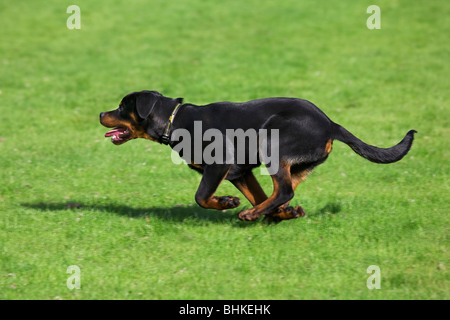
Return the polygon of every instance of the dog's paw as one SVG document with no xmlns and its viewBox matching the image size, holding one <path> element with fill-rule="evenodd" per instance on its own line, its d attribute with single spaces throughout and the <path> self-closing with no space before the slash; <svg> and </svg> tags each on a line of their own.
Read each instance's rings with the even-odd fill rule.
<svg viewBox="0 0 450 320">
<path fill-rule="evenodd" d="M 252 221 L 257 220 L 260 216 L 260 214 L 257 214 L 251 209 L 247 210 L 245 210 L 241 211 L 238 215 L 239 219 L 243 221 Z"/>
<path fill-rule="evenodd" d="M 291 207 L 287 207 L 283 208 L 279 208 L 273 213 L 269 215 L 276 221 L 277 220 L 286 220 L 293 219 L 305 216 L 305 212 L 303 208 L 301 206 Z"/>
<path fill-rule="evenodd" d="M 238 207 L 240 204 L 240 200 L 238 197 L 228 196 L 223 196 L 221 197 L 215 197 L 220 205 L 224 208 L 222 209 L 230 209 Z"/>
</svg>

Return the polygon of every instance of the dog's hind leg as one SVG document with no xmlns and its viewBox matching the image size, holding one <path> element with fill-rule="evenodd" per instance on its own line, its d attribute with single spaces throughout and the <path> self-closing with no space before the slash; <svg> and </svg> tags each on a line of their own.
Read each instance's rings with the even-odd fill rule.
<svg viewBox="0 0 450 320">
<path fill-rule="evenodd" d="M 313 162 L 299 163 L 294 164 L 290 168 L 290 173 L 292 185 L 292 189 L 295 190 L 300 183 L 306 180 L 307 176 L 311 173 L 316 166 L 324 162 L 327 158 L 331 150 L 331 142 L 327 143 L 325 152 L 321 158 Z M 300 217 L 305 216 L 305 212 L 301 206 L 297 206 L 295 207 L 289 206 L 289 201 L 278 208 L 273 212 L 267 215 L 265 220 L 268 220 L 268 222 L 278 222 L 281 220 L 286 220 Z"/>
<path fill-rule="evenodd" d="M 294 195 L 294 192 L 292 186 L 292 182 L 290 172 L 290 166 L 280 166 L 279 170 L 272 177 L 274 188 L 273 194 L 268 198 L 264 201 L 257 205 L 253 208 L 248 210 L 241 211 L 239 214 L 239 219 L 249 221 L 255 220 L 264 215 L 269 214 L 276 210 L 280 206 L 290 201 Z"/>
<path fill-rule="evenodd" d="M 287 220 L 305 216 L 305 210 L 300 206 L 293 207 L 289 205 L 290 201 L 289 201 L 279 207 L 273 212 L 265 216 L 264 222 L 272 223 L 276 223 L 282 220 Z M 291 176 L 292 188 L 294 192 L 297 187 L 302 181 L 306 180 L 307 175 L 312 171 L 312 168 L 308 169 L 303 169 L 298 171 L 291 168 Z"/>
<path fill-rule="evenodd" d="M 203 167 L 203 176 L 197 191 L 195 197 L 197 204 L 204 208 L 209 209 L 215 209 L 220 210 L 234 208 L 239 206 L 240 202 L 239 198 L 230 196 L 221 196 L 223 197 L 214 196 L 214 194 L 220 184 L 226 177 L 232 165 L 216 165 L 208 165 Z"/>
<path fill-rule="evenodd" d="M 241 192 L 249 201 L 253 206 L 260 204 L 268 198 L 264 191 L 261 187 L 259 183 L 256 179 L 253 173 L 250 171 L 238 179 L 236 179 L 231 181 L 236 188 L 241 191 Z"/>
</svg>

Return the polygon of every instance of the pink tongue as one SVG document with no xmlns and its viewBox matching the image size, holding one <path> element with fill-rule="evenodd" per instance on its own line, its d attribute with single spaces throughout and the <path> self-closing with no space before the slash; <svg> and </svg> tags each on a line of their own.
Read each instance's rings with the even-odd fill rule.
<svg viewBox="0 0 450 320">
<path fill-rule="evenodd" d="M 117 135 L 124 132 L 124 129 L 122 128 L 116 128 L 114 129 L 113 129 L 109 131 L 105 134 L 105 137 L 114 136 L 112 135 Z"/>
</svg>

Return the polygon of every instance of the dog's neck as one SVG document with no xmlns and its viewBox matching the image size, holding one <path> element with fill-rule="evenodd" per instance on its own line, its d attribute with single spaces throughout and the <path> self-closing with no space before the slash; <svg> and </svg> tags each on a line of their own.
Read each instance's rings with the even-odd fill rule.
<svg viewBox="0 0 450 320">
<path fill-rule="evenodd" d="M 162 102 L 158 109 L 155 113 L 156 115 L 152 120 L 154 123 L 148 126 L 149 130 L 147 133 L 155 140 L 165 145 L 169 144 L 172 126 L 176 115 L 183 105 L 183 99 L 181 98 L 173 99 L 164 97 Z"/>
<path fill-rule="evenodd" d="M 172 124 L 179 109 L 180 109 L 182 105 L 181 103 L 177 103 L 170 116 L 165 127 L 164 132 L 160 139 L 160 142 L 163 144 L 168 145 L 170 141 L 170 136 L 171 132 L 170 131 Z"/>
</svg>

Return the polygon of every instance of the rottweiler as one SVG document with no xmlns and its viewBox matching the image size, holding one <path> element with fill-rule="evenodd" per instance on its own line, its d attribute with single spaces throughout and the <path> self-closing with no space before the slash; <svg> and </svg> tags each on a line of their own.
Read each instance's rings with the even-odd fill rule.
<svg viewBox="0 0 450 320">
<path fill-rule="evenodd" d="M 228 180 L 246 197 L 253 207 L 242 211 L 237 215 L 241 220 L 250 221 L 255 220 L 263 216 L 274 222 L 305 216 L 305 211 L 299 206 L 288 206 L 296 188 L 316 166 L 324 162 L 330 154 L 334 139 L 343 142 L 359 155 L 373 162 L 383 164 L 396 162 L 403 158 L 411 148 L 416 130 L 410 130 L 400 143 L 390 148 L 379 148 L 365 143 L 341 126 L 333 122 L 314 104 L 306 100 L 295 98 L 263 98 L 242 103 L 218 102 L 200 106 L 183 102 L 183 98 L 168 98 L 156 91 L 141 91 L 128 94 L 121 101 L 117 109 L 100 113 L 100 123 L 107 128 L 114 128 L 105 134 L 116 146 L 136 138 L 143 138 L 168 145 L 179 152 L 190 168 L 202 174 L 202 179 L 195 195 L 195 202 L 203 208 L 220 210 L 234 208 L 240 205 L 239 198 L 232 196 L 216 196 L 215 191 L 224 179 Z M 194 137 L 200 123 L 202 135 L 209 129 L 214 129 L 222 134 L 226 141 L 228 130 L 254 131 L 263 129 L 276 132 L 277 170 L 270 173 L 273 183 L 273 194 L 267 197 L 251 170 L 266 162 L 261 151 L 262 145 L 259 137 L 256 147 L 245 149 L 246 154 L 239 162 L 237 152 L 231 153 L 233 161 L 206 162 L 200 157 L 195 158 L 195 154 L 188 157 L 177 149 L 180 139 L 173 136 L 180 128 Z M 200 143 L 193 141 L 202 153 L 215 139 L 207 139 Z M 256 161 L 249 161 L 252 152 L 257 154 Z"/>
</svg>

